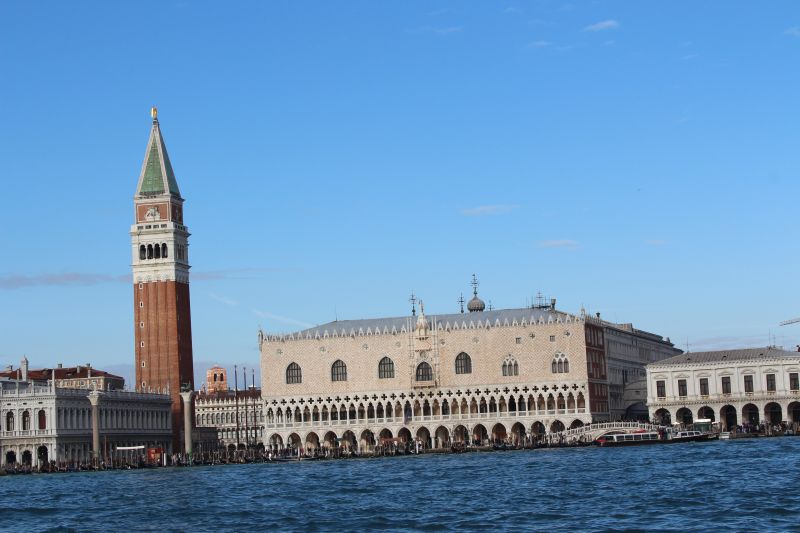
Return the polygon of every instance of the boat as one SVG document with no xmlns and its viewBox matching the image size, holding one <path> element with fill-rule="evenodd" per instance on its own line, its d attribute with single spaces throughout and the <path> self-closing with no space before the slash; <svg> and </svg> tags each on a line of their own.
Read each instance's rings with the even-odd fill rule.
<svg viewBox="0 0 800 533">
<path fill-rule="evenodd" d="M 719 435 L 714 433 L 710 433 L 693 430 L 688 430 L 684 431 L 680 431 L 671 436 L 667 441 L 671 443 L 690 442 L 707 441 L 719 438 Z"/>
<path fill-rule="evenodd" d="M 637 432 L 635 433 L 623 433 L 607 434 L 602 436 L 595 440 L 595 444 L 601 447 L 614 447 L 638 445 L 652 444 L 656 444 L 665 442 L 657 432 Z"/>
</svg>

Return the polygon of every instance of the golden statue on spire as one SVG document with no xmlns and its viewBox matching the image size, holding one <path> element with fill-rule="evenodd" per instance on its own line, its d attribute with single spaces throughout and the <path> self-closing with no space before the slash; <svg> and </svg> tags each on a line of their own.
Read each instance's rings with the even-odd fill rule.
<svg viewBox="0 0 800 533">
<path fill-rule="evenodd" d="M 151 116 L 154 121 L 156 121 L 158 113 L 156 105 L 151 108 Z"/>
</svg>

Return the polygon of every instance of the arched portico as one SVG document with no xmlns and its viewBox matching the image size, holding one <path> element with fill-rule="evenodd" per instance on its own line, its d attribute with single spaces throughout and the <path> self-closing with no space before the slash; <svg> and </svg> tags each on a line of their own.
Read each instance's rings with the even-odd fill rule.
<svg viewBox="0 0 800 533">
<path fill-rule="evenodd" d="M 469 433 L 466 427 L 462 425 L 457 425 L 453 432 L 453 441 L 456 442 L 467 443 L 469 439 L 468 435 Z"/>
<path fill-rule="evenodd" d="M 788 405 L 787 412 L 788 418 L 790 422 L 795 423 L 800 423 L 800 402 L 796 401 L 792 402 Z"/>
<path fill-rule="evenodd" d="M 758 424 L 760 419 L 759 416 L 759 410 L 755 404 L 749 403 L 742 408 L 742 418 L 743 422 L 752 425 Z"/>
<path fill-rule="evenodd" d="M 569 427 L 571 429 L 575 429 L 583 426 L 584 424 L 582 420 L 576 419 L 577 420 L 573 420 Z"/>
<path fill-rule="evenodd" d="M 507 435 L 506 429 L 504 425 L 500 423 L 498 423 L 493 426 L 492 431 L 492 439 L 494 442 L 499 441 L 504 441 Z"/>
<path fill-rule="evenodd" d="M 49 459 L 48 449 L 46 445 L 42 445 L 37 448 L 37 456 L 38 464 L 43 465 L 48 463 Z"/>
<path fill-rule="evenodd" d="M 449 432 L 447 428 L 443 426 L 439 426 L 435 431 L 436 447 L 440 448 L 444 448 L 450 445 L 450 437 Z"/>
<path fill-rule="evenodd" d="M 546 428 L 542 422 L 537 421 L 533 423 L 531 427 L 531 434 L 540 437 L 546 434 Z"/>
<path fill-rule="evenodd" d="M 514 444 L 519 444 L 524 442 L 526 432 L 525 427 L 522 423 L 516 421 L 511 428 L 511 432 Z"/>
<path fill-rule="evenodd" d="M 361 434 L 359 443 L 361 451 L 369 451 L 373 449 L 376 443 L 374 434 L 370 429 L 365 429 Z"/>
<path fill-rule="evenodd" d="M 654 422 L 657 424 L 667 426 L 671 425 L 671 413 L 666 409 L 662 408 L 655 411 L 654 416 Z"/>
<path fill-rule="evenodd" d="M 271 449 L 275 450 L 275 451 L 283 449 L 284 445 L 283 442 L 283 438 L 279 434 L 275 433 L 270 436 L 268 443 Z"/>
<path fill-rule="evenodd" d="M 488 434 L 486 428 L 481 424 L 477 424 L 473 429 L 472 434 L 474 442 L 481 445 L 485 443 L 488 439 Z"/>
<path fill-rule="evenodd" d="M 320 447 L 320 443 L 319 436 L 314 432 L 309 432 L 305 438 L 305 442 L 306 448 L 312 452 L 316 450 Z"/>
<path fill-rule="evenodd" d="M 691 410 L 685 407 L 679 409 L 676 413 L 676 422 L 685 425 L 689 425 L 693 423 L 693 416 Z"/>
<path fill-rule="evenodd" d="M 430 432 L 425 426 L 418 428 L 416 436 L 417 440 L 419 440 L 424 448 L 427 449 L 431 448 L 431 437 Z"/>
<path fill-rule="evenodd" d="M 714 411 L 710 406 L 704 406 L 699 409 L 697 413 L 697 419 L 710 419 L 713 423 L 716 419 Z"/>
<path fill-rule="evenodd" d="M 300 437 L 297 433 L 291 433 L 288 438 L 287 440 L 289 444 L 293 449 L 297 449 L 302 447 L 302 441 Z"/>
<path fill-rule="evenodd" d="M 560 432 L 565 430 L 565 426 L 560 420 L 556 420 L 551 423 L 550 429 L 550 433 L 555 433 Z"/>
<path fill-rule="evenodd" d="M 773 425 L 777 425 L 781 423 L 783 419 L 782 414 L 783 416 L 781 405 L 775 402 L 770 402 L 765 405 L 764 410 L 764 414 L 765 420 L 768 424 Z"/>
<path fill-rule="evenodd" d="M 398 438 L 402 441 L 400 442 L 405 442 L 407 443 L 413 441 L 411 433 L 409 429 L 405 427 L 402 427 L 398 432 Z"/>
<path fill-rule="evenodd" d="M 347 449 L 351 450 L 355 450 L 357 445 L 356 435 L 352 431 L 348 430 L 342 436 L 341 442 L 345 447 Z"/>
<path fill-rule="evenodd" d="M 733 430 L 737 426 L 738 422 L 737 411 L 735 407 L 731 405 L 724 405 L 720 410 L 720 421 L 722 422 L 722 426 L 724 430 L 729 431 Z"/>
<path fill-rule="evenodd" d="M 334 448 L 338 447 L 338 438 L 335 432 L 329 431 L 325 433 L 323 442 L 323 446 L 327 448 Z"/>
</svg>

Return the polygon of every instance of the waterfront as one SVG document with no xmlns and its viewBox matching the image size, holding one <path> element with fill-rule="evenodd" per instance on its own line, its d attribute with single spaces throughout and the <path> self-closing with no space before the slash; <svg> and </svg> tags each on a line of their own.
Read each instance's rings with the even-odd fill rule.
<svg viewBox="0 0 800 533">
<path fill-rule="evenodd" d="M 2 527 L 24 531 L 98 530 L 301 530 L 318 531 L 363 529 L 400 530 L 473 530 L 491 528 L 507 530 L 696 530 L 704 527 L 781 531 L 798 530 L 797 473 L 800 466 L 800 438 L 761 438 L 724 442 L 610 449 L 582 448 L 271 464 L 256 464 L 150 470 L 77 473 L 69 476 L 41 475 L 7 477 L 0 480 L 2 508 L 12 518 Z"/>
</svg>

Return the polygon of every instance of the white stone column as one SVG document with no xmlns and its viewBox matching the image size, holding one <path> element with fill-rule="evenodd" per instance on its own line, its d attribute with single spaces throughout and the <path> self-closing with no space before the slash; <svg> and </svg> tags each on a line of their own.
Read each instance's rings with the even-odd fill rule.
<svg viewBox="0 0 800 533">
<path fill-rule="evenodd" d="M 184 409 L 184 451 L 188 457 L 192 452 L 192 399 L 194 392 L 192 391 L 187 391 L 179 393 L 183 399 Z"/>
<path fill-rule="evenodd" d="M 100 457 L 100 447 L 99 424 L 99 402 L 101 394 L 97 390 L 93 390 L 88 396 L 91 406 L 92 436 L 92 455 L 99 460 Z"/>
</svg>

